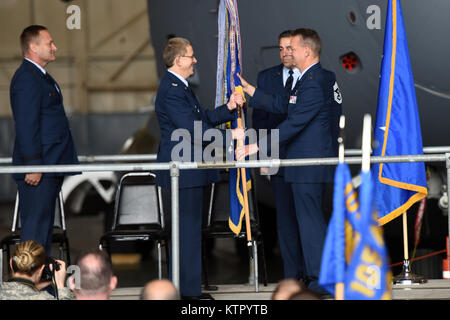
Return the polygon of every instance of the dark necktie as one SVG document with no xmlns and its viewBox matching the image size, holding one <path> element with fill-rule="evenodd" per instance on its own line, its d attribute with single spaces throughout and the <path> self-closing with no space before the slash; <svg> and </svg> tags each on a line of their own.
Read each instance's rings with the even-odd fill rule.
<svg viewBox="0 0 450 320">
<path fill-rule="evenodd" d="M 286 92 L 289 93 L 290 93 L 291 89 L 292 89 L 293 79 L 293 71 L 291 70 L 289 70 L 289 77 L 288 77 L 284 87 Z"/>
<path fill-rule="evenodd" d="M 191 96 L 194 100 L 194 102 L 195 100 L 197 104 L 198 102 L 198 100 L 196 95 L 192 89 L 191 89 L 189 85 L 187 88 L 187 90 L 190 94 Z"/>
<path fill-rule="evenodd" d="M 49 83 L 53 85 L 54 83 L 54 82 L 51 76 L 50 76 L 48 72 L 46 72 L 44 76 L 44 77 Z"/>
</svg>

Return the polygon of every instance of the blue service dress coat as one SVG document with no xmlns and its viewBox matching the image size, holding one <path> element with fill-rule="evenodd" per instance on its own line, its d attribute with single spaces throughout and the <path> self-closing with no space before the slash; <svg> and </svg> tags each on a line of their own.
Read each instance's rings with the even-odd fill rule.
<svg viewBox="0 0 450 320">
<path fill-rule="evenodd" d="M 52 77 L 48 73 L 44 74 L 39 68 L 29 61 L 25 59 L 13 76 L 10 87 L 10 99 L 15 125 L 16 134 L 13 153 L 13 165 L 39 165 L 78 164 L 78 158 L 67 118 L 64 110 L 63 99 L 60 88 Z M 55 210 L 55 202 L 61 187 L 64 176 L 72 173 L 44 173 L 38 186 L 30 186 L 24 180 L 25 174 L 14 174 L 13 176 L 18 185 L 20 211 L 21 215 L 21 241 L 34 240 L 45 247 L 47 255 L 51 254 L 52 233 Z"/>
<path fill-rule="evenodd" d="M 157 157 L 157 162 L 170 162 L 177 159 L 172 159 L 172 151 L 176 148 L 176 155 L 185 160 L 190 161 L 201 161 L 204 159 L 196 159 L 196 155 L 201 155 L 205 147 L 211 143 L 226 148 L 227 141 L 225 130 L 221 130 L 223 140 L 217 141 L 201 141 L 203 136 L 207 130 L 213 128 L 221 123 L 234 120 L 235 116 L 235 111 L 229 111 L 226 105 L 220 106 L 212 110 L 203 108 L 200 104 L 192 90 L 188 87 L 178 78 L 170 72 L 166 72 L 160 83 L 155 103 L 155 108 L 157 115 L 160 128 L 161 136 Z M 203 186 L 219 181 L 219 170 L 211 169 L 213 170 L 181 170 L 179 180 L 179 188 Z M 170 172 L 166 170 L 157 172 L 156 179 L 156 184 L 164 188 L 170 188 Z M 187 156 L 180 144 L 182 139 L 191 139 L 189 144 L 190 148 L 190 155 Z M 184 129 L 186 134 L 180 141 L 180 135 L 172 142 L 172 133 L 178 129 Z"/>
<path fill-rule="evenodd" d="M 13 165 L 43 165 L 66 164 L 78 164 L 78 158 L 68 121 L 65 113 L 61 91 L 55 80 L 48 73 L 44 74 L 31 62 L 25 59 L 13 76 L 10 88 L 10 100 L 15 123 L 16 135 L 13 153 Z M 46 177 L 68 175 L 65 173 L 44 173 Z M 14 174 L 14 179 L 23 179 L 25 174 Z"/>
<path fill-rule="evenodd" d="M 287 118 L 278 126 L 279 132 L 279 144 L 286 146 L 286 158 L 290 159 L 303 158 L 310 158 L 333 157 L 337 156 L 338 121 L 342 111 L 340 93 L 338 89 L 335 93 L 336 83 L 336 78 L 334 73 L 324 69 L 317 63 L 307 70 L 298 81 L 290 95 L 284 95 L 268 94 L 257 87 L 250 102 L 250 106 L 274 113 L 287 114 Z M 299 167 L 285 167 L 285 178 L 286 182 L 305 183 L 332 182 L 334 169 L 332 166 L 299 166 Z M 270 138 L 268 144 L 270 149 Z"/>
</svg>

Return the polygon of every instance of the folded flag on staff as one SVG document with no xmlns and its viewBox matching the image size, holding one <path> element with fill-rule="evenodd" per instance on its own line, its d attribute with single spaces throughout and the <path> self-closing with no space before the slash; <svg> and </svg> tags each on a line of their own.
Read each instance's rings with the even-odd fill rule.
<svg viewBox="0 0 450 320">
<path fill-rule="evenodd" d="M 391 299 L 391 289 L 392 275 L 389 267 L 388 256 L 384 241 L 382 230 L 377 221 L 377 214 L 372 204 L 373 189 L 370 171 L 361 173 L 362 181 L 358 195 L 352 184 L 350 172 L 346 163 L 341 163 L 336 167 L 333 207 L 333 214 L 328 229 L 322 257 L 319 284 L 329 292 L 336 295 L 336 285 L 342 285 L 344 294 L 342 299 L 364 300 Z"/>
<path fill-rule="evenodd" d="M 335 284 L 344 284 L 345 280 L 346 267 L 350 261 L 351 255 L 354 250 L 354 246 L 359 242 L 360 234 L 359 228 L 360 222 L 360 218 L 359 205 L 357 193 L 353 186 L 350 171 L 347 164 L 343 163 L 339 163 L 335 172 L 334 188 L 333 211 L 332 217 L 329 224 L 322 257 L 319 284 L 329 292 L 335 295 Z"/>
<path fill-rule="evenodd" d="M 221 0 L 219 5 L 218 24 L 218 29 L 219 33 L 218 42 L 217 74 L 216 79 L 216 107 L 222 105 L 228 101 L 232 93 L 236 90 L 244 95 L 241 83 L 237 75 L 241 73 L 241 63 L 242 59 L 241 54 L 241 44 L 239 20 L 237 4 L 236 0 Z M 230 212 L 229 223 L 230 229 L 236 234 L 240 234 L 242 223 L 242 219 L 245 213 L 244 206 L 244 198 L 241 173 L 239 169 L 229 169 Z M 247 191 L 251 189 L 250 170 L 246 168 Z M 237 128 L 238 121 L 236 114 L 236 119 L 230 123 L 227 124 L 227 128 L 233 129 Z M 246 109 L 242 114 L 244 127 L 246 127 Z M 234 150 L 227 150 L 228 153 L 234 158 Z"/>
<path fill-rule="evenodd" d="M 356 246 L 347 270 L 345 285 L 345 299 L 358 300 L 387 300 L 391 299 L 392 274 L 390 269 L 388 255 L 384 240 L 382 228 L 378 225 L 378 215 L 373 204 L 373 187 L 371 171 L 361 172 L 362 182 L 359 191 L 359 195 L 361 219 L 359 228 L 361 232 L 361 237 L 359 242 Z"/>
</svg>

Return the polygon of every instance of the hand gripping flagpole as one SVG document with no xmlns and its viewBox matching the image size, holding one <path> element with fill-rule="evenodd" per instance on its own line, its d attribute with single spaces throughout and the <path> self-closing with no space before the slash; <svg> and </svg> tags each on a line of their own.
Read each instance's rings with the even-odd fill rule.
<svg viewBox="0 0 450 320">
<path fill-rule="evenodd" d="M 340 133 L 339 137 L 338 138 L 339 148 L 338 159 L 339 163 L 344 163 L 345 158 L 344 154 L 345 150 L 344 141 L 345 115 L 341 115 L 339 123 Z M 335 300 L 344 300 L 344 284 L 343 282 L 339 282 L 335 284 Z"/>
</svg>

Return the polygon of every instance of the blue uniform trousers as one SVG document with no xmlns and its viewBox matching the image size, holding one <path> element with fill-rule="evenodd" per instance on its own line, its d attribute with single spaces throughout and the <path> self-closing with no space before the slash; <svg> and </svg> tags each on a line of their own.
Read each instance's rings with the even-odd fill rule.
<svg viewBox="0 0 450 320">
<path fill-rule="evenodd" d="M 179 188 L 179 234 L 180 256 L 180 292 L 182 296 L 201 296 L 202 275 L 201 262 L 201 243 L 202 225 L 203 203 L 203 186 L 198 187 L 184 188 Z M 169 268 L 169 279 L 172 279 L 172 260 L 170 257 Z M 165 217 L 170 216 L 172 212 L 165 210 Z M 169 196 L 170 190 L 166 189 L 163 191 Z M 172 244 L 170 250 L 172 253 Z M 167 209 L 169 206 L 165 206 Z"/>
<path fill-rule="evenodd" d="M 52 236 L 54 221 L 56 200 L 61 189 L 63 181 L 63 177 L 43 177 L 37 186 L 28 185 L 24 180 L 17 180 L 19 196 L 19 205 L 21 224 L 21 241 L 33 240 L 41 244 L 45 249 L 47 256 L 51 256 L 52 240 Z"/>
<path fill-rule="evenodd" d="M 318 284 L 318 279 L 320 274 L 320 270 L 323 246 L 326 234 L 327 225 L 323 213 L 323 197 L 325 189 L 325 183 L 290 183 L 295 206 L 297 233 L 292 227 L 291 232 L 300 238 L 302 252 L 298 251 L 295 260 L 300 260 L 303 253 L 305 267 L 305 278 L 310 282 L 308 286 L 309 288 L 318 292 L 323 291 Z"/>
<path fill-rule="evenodd" d="M 302 279 L 304 276 L 304 267 L 303 254 L 301 248 L 300 237 L 291 185 L 285 181 L 283 176 L 273 175 L 275 176 L 271 176 L 271 183 L 273 190 L 275 199 L 276 211 L 277 230 L 281 253 L 283 261 L 284 278 Z"/>
</svg>

